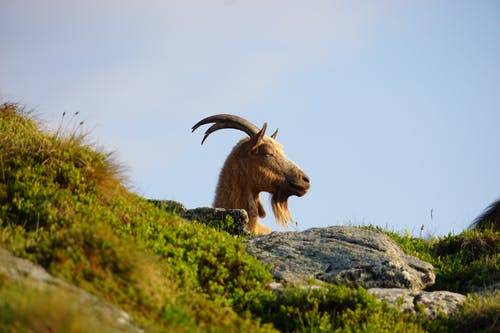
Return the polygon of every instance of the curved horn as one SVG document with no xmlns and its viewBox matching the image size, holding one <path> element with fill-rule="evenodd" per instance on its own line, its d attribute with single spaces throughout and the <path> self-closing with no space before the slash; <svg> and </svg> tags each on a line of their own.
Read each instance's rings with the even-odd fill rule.
<svg viewBox="0 0 500 333">
<path fill-rule="evenodd" d="M 235 115 L 225 114 L 220 114 L 216 115 L 210 116 L 201 120 L 192 127 L 192 133 L 199 127 L 206 124 L 211 123 L 215 123 L 206 130 L 202 143 L 203 144 L 207 137 L 212 133 L 218 130 L 228 128 L 236 129 L 240 130 L 244 132 L 251 137 L 253 137 L 260 132 L 259 128 L 252 123 L 245 119 Z"/>
</svg>

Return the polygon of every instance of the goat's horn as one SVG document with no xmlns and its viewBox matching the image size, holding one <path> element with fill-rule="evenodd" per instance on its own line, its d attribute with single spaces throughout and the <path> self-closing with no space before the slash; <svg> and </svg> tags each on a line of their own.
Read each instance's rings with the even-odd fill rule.
<svg viewBox="0 0 500 333">
<path fill-rule="evenodd" d="M 212 133 L 218 130 L 226 128 L 238 129 L 244 132 L 251 137 L 253 137 L 260 132 L 259 128 L 252 123 L 245 119 L 235 115 L 225 114 L 218 114 L 205 118 L 201 120 L 192 127 L 193 132 L 199 127 L 206 124 L 211 123 L 215 123 L 210 127 L 208 128 L 202 141 L 202 145 L 207 137 Z"/>
</svg>

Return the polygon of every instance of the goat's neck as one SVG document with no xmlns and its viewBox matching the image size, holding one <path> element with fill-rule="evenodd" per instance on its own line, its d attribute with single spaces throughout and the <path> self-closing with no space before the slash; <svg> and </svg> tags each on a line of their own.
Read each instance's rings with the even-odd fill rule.
<svg viewBox="0 0 500 333">
<path fill-rule="evenodd" d="M 263 217 L 265 214 L 259 196 L 259 191 L 251 187 L 251 180 L 249 176 L 244 173 L 245 168 L 233 162 L 228 158 L 220 173 L 215 198 L 213 205 L 215 207 L 230 209 L 244 209 L 247 211 L 249 218 L 249 229 L 253 230 L 258 223 L 258 219 L 259 215 Z"/>
<path fill-rule="evenodd" d="M 215 199 L 213 205 L 215 207 L 230 209 L 245 209 L 250 217 L 258 217 L 259 213 L 259 209 L 258 205 L 259 201 L 259 192 L 253 190 L 247 186 L 242 186 L 241 180 L 233 179 L 227 177 L 223 178 L 221 174 L 217 188 Z"/>
<path fill-rule="evenodd" d="M 228 157 L 220 173 L 215 198 L 213 205 L 215 207 L 230 209 L 246 209 L 249 218 L 248 227 L 249 231 L 255 234 L 266 234 L 272 232 L 269 228 L 259 223 L 258 218 L 266 215 L 260 200 L 259 194 L 261 190 L 255 185 L 259 182 L 251 174 L 251 170 L 248 165 L 243 164 L 242 160 L 238 157 L 239 153 L 239 145 L 234 148 L 232 153 Z"/>
</svg>

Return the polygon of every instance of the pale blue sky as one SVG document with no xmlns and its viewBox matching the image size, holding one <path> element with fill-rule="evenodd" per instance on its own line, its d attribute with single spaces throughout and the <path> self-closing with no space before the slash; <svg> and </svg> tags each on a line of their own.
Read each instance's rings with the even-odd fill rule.
<svg viewBox="0 0 500 333">
<path fill-rule="evenodd" d="M 218 131 L 201 146 L 202 131 L 190 133 L 191 126 L 204 116 L 219 113 L 239 114 L 260 126 L 267 120 L 270 130 L 280 127 L 279 141 L 285 146 L 286 154 L 309 174 L 313 186 L 306 196 L 289 200 L 292 214 L 299 224 L 290 230 L 339 224 L 375 224 L 392 230 L 419 235 L 423 223 L 425 236 L 460 232 L 489 204 L 500 196 L 500 3 L 496 1 L 268 1 L 209 0 L 197 1 L 126 1 L 0 0 L 0 99 L 18 102 L 36 110 L 49 127 L 57 127 L 62 113 L 81 112 L 76 122 L 84 120 L 94 142 L 113 152 L 127 166 L 131 189 L 146 197 L 179 200 L 189 207 L 211 205 L 220 167 L 234 144 L 245 134 L 235 131 Z M 279 231 L 269 209 L 265 224 Z"/>
</svg>

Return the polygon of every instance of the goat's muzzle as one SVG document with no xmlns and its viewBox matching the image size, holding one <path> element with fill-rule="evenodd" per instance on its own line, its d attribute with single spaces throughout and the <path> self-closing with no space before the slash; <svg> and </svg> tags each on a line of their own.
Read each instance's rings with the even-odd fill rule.
<svg viewBox="0 0 500 333">
<path fill-rule="evenodd" d="M 306 194 L 308 191 L 310 187 L 310 180 L 306 173 L 301 170 L 300 170 L 292 176 L 290 176 L 286 177 L 286 181 L 288 186 L 289 194 L 290 195 L 295 195 L 300 197 Z"/>
</svg>

